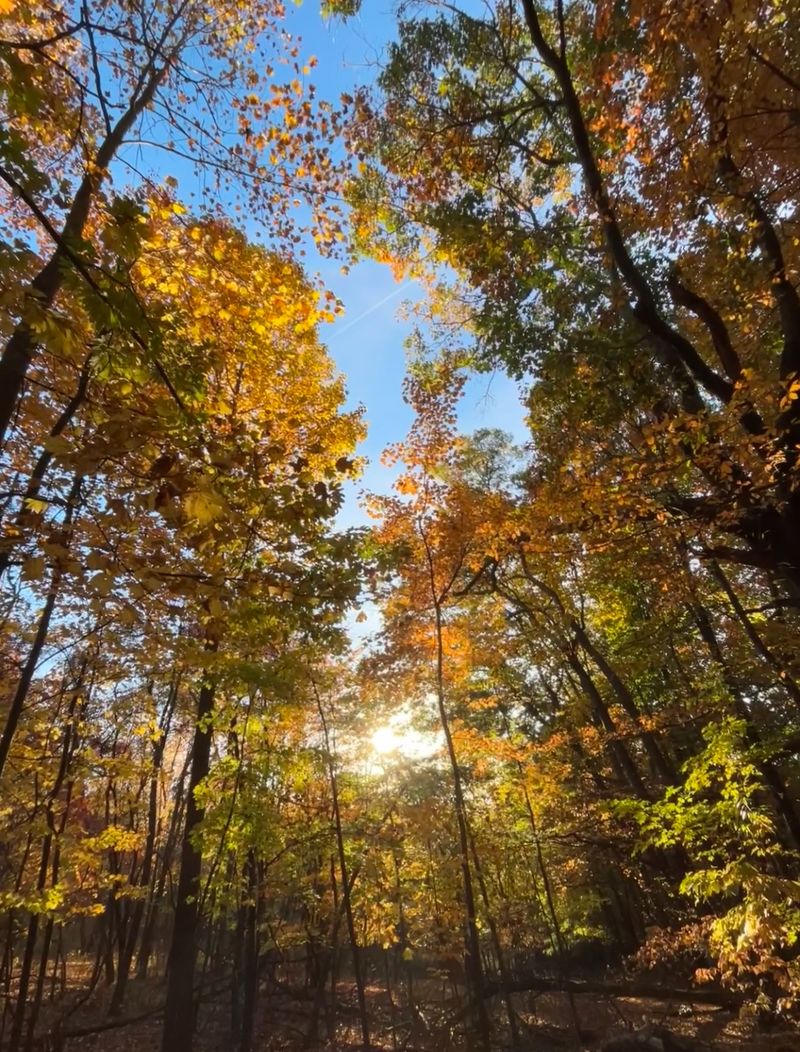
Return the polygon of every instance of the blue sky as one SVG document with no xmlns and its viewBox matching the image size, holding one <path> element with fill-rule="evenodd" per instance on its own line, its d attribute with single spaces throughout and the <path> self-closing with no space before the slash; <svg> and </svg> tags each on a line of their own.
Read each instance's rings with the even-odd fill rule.
<svg viewBox="0 0 800 1052">
<path fill-rule="evenodd" d="M 349 404 L 365 406 L 370 435 L 360 451 L 370 459 L 363 480 L 349 493 L 341 524 L 349 525 L 365 521 L 358 504 L 357 490 L 387 491 L 395 473 L 380 465 L 380 454 L 388 444 L 404 437 L 412 417 L 401 397 L 405 367 L 404 341 L 411 327 L 397 316 L 401 303 L 419 294 L 414 285 L 398 283 L 387 266 L 369 262 L 360 263 L 342 276 L 339 263 L 308 255 L 308 269 L 316 269 L 344 305 L 345 314 L 323 330 L 322 337 L 347 380 Z M 313 77 L 320 98 L 338 100 L 339 95 L 374 80 L 386 44 L 391 40 L 395 19 L 391 7 L 380 0 L 366 0 L 360 15 L 348 20 L 322 20 L 316 0 L 309 0 L 301 6 L 288 5 L 287 28 L 301 39 L 301 56 L 315 55 L 318 61 Z M 523 412 L 515 384 L 502 374 L 476 376 L 466 388 L 459 424 L 466 432 L 482 427 L 502 427 L 520 438 L 524 438 Z"/>
</svg>

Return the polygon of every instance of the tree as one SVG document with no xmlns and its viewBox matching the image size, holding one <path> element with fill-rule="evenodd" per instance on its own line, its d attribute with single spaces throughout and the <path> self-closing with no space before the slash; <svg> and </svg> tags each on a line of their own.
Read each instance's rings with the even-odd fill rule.
<svg viewBox="0 0 800 1052">
<path fill-rule="evenodd" d="M 482 15 L 440 6 L 400 23 L 400 36 L 379 79 L 380 95 L 361 98 L 352 136 L 366 171 L 353 187 L 357 239 L 366 251 L 389 255 L 418 270 L 443 260 L 458 274 L 457 284 L 434 276 L 436 313 L 445 312 L 445 336 L 467 316 L 476 334 L 475 360 L 484 367 L 498 361 L 518 376 L 532 376 L 535 392 L 557 384 L 560 411 L 573 418 L 563 393 L 579 390 L 584 413 L 597 423 L 617 473 L 627 470 L 624 452 L 614 457 L 613 429 L 641 448 L 655 431 L 663 440 L 638 488 L 697 540 L 697 550 L 730 562 L 769 569 L 796 590 L 795 427 L 798 313 L 792 196 L 797 124 L 786 115 L 795 103 L 796 82 L 781 27 L 794 13 L 752 5 L 731 23 L 717 4 L 700 16 L 704 28 L 691 43 L 675 32 L 674 11 L 578 3 L 549 5 L 526 1 L 519 9 L 489 8 Z M 746 39 L 744 24 L 758 26 L 758 40 Z M 694 469 L 687 477 L 679 469 L 687 459 Z"/>
<path fill-rule="evenodd" d="M 277 245 L 294 243 L 290 204 L 299 195 L 317 209 L 316 237 L 327 245 L 336 237 L 333 215 L 318 208 L 334 174 L 326 142 L 336 118 L 329 106 L 317 114 L 300 79 L 303 75 L 296 46 L 284 47 L 279 28 L 280 7 L 267 0 L 244 7 L 226 0 L 212 7 L 190 0 L 181 0 L 158 9 L 151 4 L 86 3 L 19 5 L 5 15 L 0 57 L 6 71 L 3 99 L 5 122 L 0 174 L 10 194 L 10 217 L 19 238 L 5 241 L 10 284 L 7 306 L 7 341 L 0 360 L 0 438 L 6 435 L 38 347 L 58 356 L 62 344 L 59 305 L 66 292 L 78 293 L 89 310 L 105 317 L 130 290 L 124 272 L 108 264 L 107 253 L 126 236 L 131 222 L 130 207 L 111 190 L 112 180 L 134 174 L 134 186 L 150 184 L 149 172 L 137 170 L 141 151 L 166 152 L 172 163 L 207 173 L 211 209 L 216 196 L 241 209 L 241 200 L 264 221 Z M 146 321 L 139 319 L 133 337 L 150 356 L 150 368 L 160 369 L 156 348 L 147 347 Z M 277 82 L 271 62 L 285 62 L 297 76 L 288 84 Z M 43 380 L 52 379 L 53 367 L 43 364 Z"/>
</svg>

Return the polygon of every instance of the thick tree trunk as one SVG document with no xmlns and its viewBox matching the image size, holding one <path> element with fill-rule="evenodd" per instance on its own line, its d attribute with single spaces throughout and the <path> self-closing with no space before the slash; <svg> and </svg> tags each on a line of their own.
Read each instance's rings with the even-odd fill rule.
<svg viewBox="0 0 800 1052">
<path fill-rule="evenodd" d="M 195 792 L 209 774 L 212 736 L 211 720 L 214 704 L 214 683 L 205 679 L 200 689 L 191 755 L 191 759 L 176 906 L 169 960 L 162 1047 L 163 1052 L 191 1052 L 193 1045 L 194 1007 L 194 977 L 197 951 L 200 881 L 202 857 L 194 838 L 205 814 L 197 800 Z"/>
</svg>

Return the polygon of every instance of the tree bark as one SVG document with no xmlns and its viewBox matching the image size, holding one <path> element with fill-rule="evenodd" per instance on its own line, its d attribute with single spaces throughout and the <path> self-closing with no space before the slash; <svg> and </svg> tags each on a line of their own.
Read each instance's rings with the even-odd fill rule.
<svg viewBox="0 0 800 1052">
<path fill-rule="evenodd" d="M 193 1044 L 194 1008 L 194 976 L 197 953 L 200 883 L 202 856 L 195 839 L 204 816 L 204 809 L 198 802 L 195 792 L 209 774 L 212 737 L 211 723 L 214 705 L 215 684 L 206 677 L 201 686 L 198 701 L 191 759 L 176 906 L 169 960 L 162 1047 L 163 1052 L 191 1052 Z M 208 644 L 207 650 L 216 650 L 216 644 Z"/>
</svg>

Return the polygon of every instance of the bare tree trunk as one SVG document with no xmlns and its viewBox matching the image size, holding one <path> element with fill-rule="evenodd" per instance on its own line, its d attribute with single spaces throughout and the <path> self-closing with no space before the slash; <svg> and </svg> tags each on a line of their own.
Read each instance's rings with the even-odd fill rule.
<svg viewBox="0 0 800 1052">
<path fill-rule="evenodd" d="M 185 792 L 192 759 L 192 752 L 188 751 L 177 785 L 175 802 L 157 876 L 151 887 L 138 957 L 136 975 L 140 980 L 146 977 L 155 939 L 155 932 L 159 909 L 164 900 L 167 882 L 172 868 L 172 861 L 185 808 L 184 804 Z M 154 879 L 157 872 L 154 867 Z"/>
<path fill-rule="evenodd" d="M 523 787 L 524 797 L 536 853 L 536 857 L 545 895 L 545 898 L 553 927 L 553 932 L 559 956 L 563 957 L 566 946 L 555 905 L 555 901 L 547 868 L 544 859 L 535 816 L 528 792 L 527 787 Z M 580 1023 L 577 1008 L 573 994 L 569 990 L 567 994 L 573 1025 L 576 1033 L 580 1041 Z M 559 972 L 563 966 L 559 962 Z"/>
<path fill-rule="evenodd" d="M 368 1050 L 370 1046 L 369 1026 L 364 985 L 352 904 L 350 878 L 349 880 L 339 802 L 338 783 L 328 725 L 321 697 L 316 684 L 312 682 L 325 741 L 326 759 L 331 790 L 339 866 L 341 877 L 343 903 L 350 941 L 358 1004 L 363 1047 Z"/>
<path fill-rule="evenodd" d="M 246 863 L 247 881 L 247 900 L 245 906 L 243 985 L 244 989 L 241 1034 L 239 1045 L 239 1052 L 251 1052 L 253 1040 L 257 1003 L 258 985 L 259 934 L 258 927 L 260 890 L 258 867 L 254 849 L 248 851 Z"/>
<path fill-rule="evenodd" d="M 186 816 L 183 835 L 176 907 L 169 961 L 162 1046 L 163 1052 L 191 1052 L 193 1044 L 194 1006 L 193 991 L 199 917 L 198 900 L 200 892 L 201 854 L 194 838 L 204 816 L 204 810 L 197 801 L 196 790 L 209 774 L 212 734 L 211 724 L 215 690 L 213 682 L 205 679 L 200 689 L 191 757 L 191 765 L 186 803 Z"/>
<path fill-rule="evenodd" d="M 447 593 L 442 594 L 437 586 L 433 553 L 422 523 L 419 530 L 426 554 L 434 618 L 436 654 L 435 689 L 439 718 L 445 740 L 452 778 L 454 811 L 457 823 L 463 899 L 465 914 L 465 965 L 471 1021 L 467 1034 L 468 1044 L 483 1052 L 489 1052 L 491 1041 L 490 1024 L 484 997 L 484 980 L 474 892 L 470 868 L 468 822 L 460 768 L 450 727 L 445 694 L 443 623 L 442 605 Z"/>
<path fill-rule="evenodd" d="M 42 894 L 47 886 L 49 873 L 53 885 L 58 881 L 60 852 L 59 838 L 68 820 L 72 783 L 66 785 L 66 797 L 60 820 L 57 824 L 54 807 L 67 777 L 76 742 L 75 719 L 88 660 L 85 658 L 75 686 L 72 691 L 65 721 L 59 766 L 46 800 L 46 812 L 48 831 L 43 839 L 37 883 L 37 891 Z M 26 1017 L 28 993 L 41 916 L 34 913 L 30 918 L 18 985 L 17 1000 L 9 1040 L 9 1052 L 19 1052 Z M 32 1047 L 35 1026 L 41 1004 L 53 926 L 53 918 L 48 918 L 45 929 L 36 988 L 28 1022 L 26 1050 Z M 51 855 L 53 859 L 50 869 Z"/>
<path fill-rule="evenodd" d="M 500 978 L 500 990 L 505 1006 L 513 1048 L 519 1047 L 519 1041 L 520 1037 L 517 1019 L 510 991 L 510 976 L 508 970 L 504 951 L 501 943 L 489 897 L 488 890 L 474 836 L 470 830 L 470 844 L 473 862 L 486 917 L 498 966 L 498 970 Z"/>
</svg>

